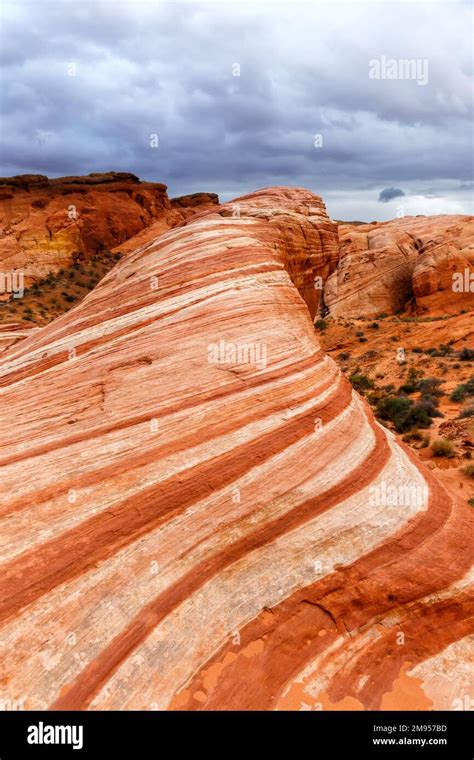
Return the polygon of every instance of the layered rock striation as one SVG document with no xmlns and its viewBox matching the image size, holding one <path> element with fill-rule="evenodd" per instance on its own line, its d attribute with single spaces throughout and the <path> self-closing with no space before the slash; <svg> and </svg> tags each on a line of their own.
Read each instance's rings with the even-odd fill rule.
<svg viewBox="0 0 474 760">
<path fill-rule="evenodd" d="M 317 709 L 444 708 L 469 690 L 468 662 L 474 624 L 471 561 L 472 509 L 456 501 L 373 417 L 370 410 L 319 346 L 311 320 L 320 307 L 316 280 L 333 269 L 337 255 L 337 226 L 328 219 L 321 199 L 305 190 L 274 188 L 252 194 L 187 221 L 127 255 L 78 306 L 2 354 L 0 367 L 1 479 L 0 699 L 23 700 L 25 709 Z"/>
<path fill-rule="evenodd" d="M 142 182 L 133 174 L 121 172 L 92 173 L 86 176 L 51 179 L 43 175 L 21 175 L 9 178 L 0 178 L 0 273 L 22 272 L 25 287 L 74 263 L 85 261 L 103 250 L 115 249 L 136 234 L 154 224 L 154 236 L 182 222 L 185 218 L 218 202 L 217 195 L 200 193 L 171 201 L 168 197 L 165 184 Z"/>
<path fill-rule="evenodd" d="M 374 316 L 382 312 L 394 312 L 405 307 L 411 300 L 421 313 L 455 313 L 464 308 L 474 309 L 474 217 L 445 215 L 432 217 L 406 217 L 382 223 L 339 225 L 340 255 L 338 266 L 325 285 L 324 294 L 325 304 L 333 316 Z M 472 290 L 464 284 L 459 288 L 456 283 L 461 276 L 469 280 L 469 273 L 473 273 Z"/>
</svg>

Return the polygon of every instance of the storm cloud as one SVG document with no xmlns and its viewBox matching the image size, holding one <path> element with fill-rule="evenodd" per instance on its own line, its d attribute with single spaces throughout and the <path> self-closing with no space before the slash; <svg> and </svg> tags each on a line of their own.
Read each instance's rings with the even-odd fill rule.
<svg viewBox="0 0 474 760">
<path fill-rule="evenodd" d="M 391 187 L 392 188 L 386 188 L 380 192 L 379 197 L 379 201 L 385 203 L 396 198 L 405 196 L 404 191 L 400 189 Z"/>
<path fill-rule="evenodd" d="M 382 197 L 391 188 L 404 187 L 403 213 L 472 213 L 472 70 L 470 27 L 471 7 L 466 3 L 271 3 L 73 2 L 43 2 L 3 2 L 1 174 L 5 175 L 35 172 L 54 176 L 112 170 L 133 172 L 142 178 L 167 183 L 171 195 L 201 191 L 217 192 L 223 200 L 269 185 L 304 186 L 322 195 L 333 218 L 370 220 L 393 218 L 401 196 Z M 369 61 L 385 56 L 397 60 L 428 60 L 429 76 L 425 87 L 410 79 L 376 79 L 369 77 Z"/>
</svg>

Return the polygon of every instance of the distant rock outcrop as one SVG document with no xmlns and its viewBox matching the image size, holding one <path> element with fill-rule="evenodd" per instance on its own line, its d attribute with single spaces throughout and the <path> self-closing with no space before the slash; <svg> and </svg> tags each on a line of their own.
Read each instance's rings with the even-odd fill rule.
<svg viewBox="0 0 474 760">
<path fill-rule="evenodd" d="M 218 202 L 216 195 L 198 194 L 171 202 L 166 193 L 166 185 L 160 183 L 142 182 L 133 173 L 109 172 L 76 177 L 65 177 L 50 179 L 43 175 L 21 175 L 9 178 L 0 178 L 0 271 L 5 272 L 19 272 L 23 274 L 25 287 L 76 262 L 84 261 L 104 249 L 116 249 L 137 233 L 157 221 L 160 226 L 155 235 L 180 223 L 191 214 Z"/>
<path fill-rule="evenodd" d="M 455 313 L 464 308 L 474 308 L 474 282 L 472 291 L 455 291 L 453 274 L 463 274 L 474 266 L 474 216 L 447 216 L 429 217 L 406 217 L 382 223 L 339 225 L 340 255 L 338 266 L 325 285 L 324 302 L 333 316 L 374 316 L 382 312 L 394 312 L 403 308 L 411 299 L 420 312 L 428 309 L 434 312 Z"/>
<path fill-rule="evenodd" d="M 23 698 L 25 709 L 399 709 L 403 707 L 449 709 L 470 690 L 469 637 L 474 628 L 470 541 L 474 511 L 448 494 L 408 450 L 400 447 L 320 347 L 311 319 L 320 309 L 318 283 L 334 269 L 338 253 L 336 225 L 328 219 L 321 199 L 306 190 L 271 188 L 246 196 L 191 219 L 123 257 L 80 304 L 0 356 L 0 529 L 2 546 L 0 588 L 0 700 Z"/>
</svg>

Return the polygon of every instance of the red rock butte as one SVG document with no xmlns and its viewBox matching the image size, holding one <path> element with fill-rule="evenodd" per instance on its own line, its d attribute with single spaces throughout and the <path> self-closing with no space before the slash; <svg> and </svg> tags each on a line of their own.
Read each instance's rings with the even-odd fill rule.
<svg viewBox="0 0 474 760">
<path fill-rule="evenodd" d="M 472 508 L 449 495 L 422 464 L 374 419 L 369 408 L 320 348 L 312 322 L 320 301 L 314 278 L 326 279 L 338 263 L 337 225 L 329 219 L 320 198 L 305 190 L 272 187 L 206 211 L 130 251 L 79 305 L 2 354 L 0 373 L 2 570 L 1 579 L 1 700 L 24 700 L 25 709 L 452 709 L 470 694 L 474 618 L 471 564 Z"/>
</svg>

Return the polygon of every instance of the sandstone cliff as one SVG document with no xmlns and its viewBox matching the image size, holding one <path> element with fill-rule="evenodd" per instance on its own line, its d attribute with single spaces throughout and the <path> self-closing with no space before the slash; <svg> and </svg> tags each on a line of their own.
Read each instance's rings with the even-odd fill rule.
<svg viewBox="0 0 474 760">
<path fill-rule="evenodd" d="M 320 348 L 311 322 L 320 305 L 315 279 L 332 271 L 337 253 L 336 226 L 327 217 L 321 199 L 304 190 L 276 188 L 251 194 L 186 222 L 125 256 L 78 306 L 1 355 L 0 373 L 2 574 L 1 581 L 1 698 L 24 698 L 26 710 L 49 707 L 80 709 L 313 709 L 446 708 L 469 692 L 469 645 L 474 627 L 470 543 L 473 510 L 446 493 L 432 476 L 375 421 L 370 410 Z"/>
<path fill-rule="evenodd" d="M 3 272 L 22 271 L 26 287 L 48 275 L 79 261 L 85 261 L 102 250 L 116 248 L 140 231 L 154 223 L 154 236 L 179 223 L 191 214 L 218 202 L 214 194 L 200 193 L 172 201 L 167 197 L 166 184 L 143 182 L 131 173 L 110 172 L 103 174 L 91 174 L 87 176 L 50 179 L 43 175 L 24 175 L 8 178 L 0 178 L 0 267 Z"/>
<path fill-rule="evenodd" d="M 337 269 L 327 281 L 324 291 L 325 304 L 332 316 L 374 316 L 382 312 L 393 312 L 404 308 L 411 300 L 420 313 L 428 310 L 432 313 L 455 313 L 467 308 L 474 309 L 474 281 L 472 291 L 453 289 L 453 275 L 472 271 L 474 266 L 474 217 L 445 215 L 432 217 L 406 217 L 383 223 L 339 225 L 340 257 Z"/>
</svg>

